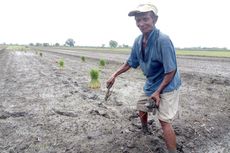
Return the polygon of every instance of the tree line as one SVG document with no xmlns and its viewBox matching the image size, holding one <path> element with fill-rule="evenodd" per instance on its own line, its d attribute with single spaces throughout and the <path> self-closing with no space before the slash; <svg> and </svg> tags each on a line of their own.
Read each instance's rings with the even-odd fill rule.
<svg viewBox="0 0 230 153">
<path fill-rule="evenodd" d="M 109 43 L 109 47 L 114 48 L 120 47 L 124 48 L 128 48 L 130 46 L 125 44 L 121 45 L 118 45 L 118 42 L 114 40 L 110 40 Z M 45 43 L 35 43 L 35 44 L 33 43 L 28 44 L 31 46 L 45 46 L 43 47 L 53 46 L 57 47 L 62 46 L 58 43 L 53 44 Z M 75 43 L 74 39 L 70 38 L 68 38 L 65 42 L 63 46 L 65 46 L 74 47 L 76 42 Z M 101 47 L 104 48 L 105 46 L 105 44 L 102 44 Z"/>
</svg>

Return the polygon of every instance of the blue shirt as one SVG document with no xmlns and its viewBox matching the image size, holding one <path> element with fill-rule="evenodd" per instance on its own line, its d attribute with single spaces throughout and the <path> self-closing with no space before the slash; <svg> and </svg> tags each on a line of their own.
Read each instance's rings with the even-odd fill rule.
<svg viewBox="0 0 230 153">
<path fill-rule="evenodd" d="M 163 89 L 162 93 L 172 91 L 176 89 L 181 85 L 181 81 L 179 72 L 177 68 L 175 49 L 169 37 L 166 35 L 160 32 L 159 30 L 155 28 L 150 34 L 147 41 L 147 45 L 145 49 L 143 49 L 144 53 L 144 57 L 142 54 L 142 45 L 143 35 L 138 36 L 135 41 L 130 55 L 127 61 L 127 63 L 133 68 L 137 68 L 139 65 L 147 79 L 143 89 L 147 96 L 150 96 L 156 91 L 163 80 L 165 74 L 173 71 L 176 70 L 176 72 L 173 78 L 169 84 Z"/>
</svg>

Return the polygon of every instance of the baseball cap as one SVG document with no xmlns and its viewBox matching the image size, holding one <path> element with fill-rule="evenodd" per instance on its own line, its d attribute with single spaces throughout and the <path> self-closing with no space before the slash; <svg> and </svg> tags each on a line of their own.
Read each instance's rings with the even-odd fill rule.
<svg viewBox="0 0 230 153">
<path fill-rule="evenodd" d="M 151 3 L 145 3 L 147 4 L 142 4 L 138 5 L 136 9 L 133 10 L 128 13 L 128 16 L 135 16 L 139 13 L 153 11 L 156 16 L 158 12 L 158 11 L 157 7 Z"/>
</svg>

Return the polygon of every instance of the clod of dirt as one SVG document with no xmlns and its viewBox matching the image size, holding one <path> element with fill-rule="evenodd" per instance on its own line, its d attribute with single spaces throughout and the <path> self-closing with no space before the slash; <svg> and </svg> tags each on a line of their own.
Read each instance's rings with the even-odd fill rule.
<svg viewBox="0 0 230 153">
<path fill-rule="evenodd" d="M 93 115 L 97 115 L 102 116 L 106 118 L 110 118 L 110 117 L 107 112 L 103 111 L 100 111 L 100 112 L 97 110 L 91 110 L 89 113 Z"/>
<path fill-rule="evenodd" d="M 98 99 L 98 96 L 94 94 L 92 95 L 91 96 L 90 94 L 89 99 L 96 100 Z"/>
<path fill-rule="evenodd" d="M 2 111 L 0 115 L 0 119 L 5 119 L 11 117 L 15 118 L 18 117 L 23 117 L 29 114 L 26 112 L 14 112 L 10 113 L 12 112 Z"/>
<path fill-rule="evenodd" d="M 133 113 L 133 114 L 129 116 L 129 119 L 130 121 L 134 119 L 139 117 L 140 116 L 136 113 Z"/>
<path fill-rule="evenodd" d="M 72 117 L 78 117 L 78 115 L 72 112 L 67 112 L 54 109 L 53 110 L 54 112 L 60 115 Z"/>
</svg>

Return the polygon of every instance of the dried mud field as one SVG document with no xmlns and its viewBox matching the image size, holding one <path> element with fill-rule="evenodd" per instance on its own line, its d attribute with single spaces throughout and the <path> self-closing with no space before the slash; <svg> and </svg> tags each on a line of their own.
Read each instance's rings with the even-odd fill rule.
<svg viewBox="0 0 230 153">
<path fill-rule="evenodd" d="M 143 135 L 140 131 L 140 124 L 136 109 L 135 111 L 136 100 L 141 93 L 145 80 L 143 74 L 138 70 L 130 70 L 126 73 L 118 77 L 112 89 L 112 93 L 107 102 L 104 99 L 106 91 L 105 82 L 109 77 L 123 62 L 115 60 L 120 56 L 122 60 L 128 57 L 126 55 L 112 55 L 105 67 L 100 67 L 100 74 L 99 79 L 101 83 L 101 89 L 90 89 L 88 85 L 90 81 L 89 71 L 93 68 L 98 68 L 100 55 L 96 53 L 88 52 L 89 58 L 86 54 L 86 61 L 82 62 L 80 56 L 67 55 L 63 54 L 44 51 L 42 57 L 34 51 L 14 51 L 2 50 L 0 53 L 0 152 L 3 153 L 165 153 L 166 149 L 162 135 L 162 131 L 157 120 L 154 115 L 149 114 L 149 124 L 152 134 L 150 135 Z M 230 153 L 230 59 L 186 57 L 178 57 L 178 66 L 181 73 L 182 81 L 180 102 L 181 112 L 180 118 L 175 119 L 173 126 L 177 136 L 178 152 L 189 153 Z M 57 63 L 62 58 L 65 63 L 64 68 L 60 68 Z"/>
</svg>

